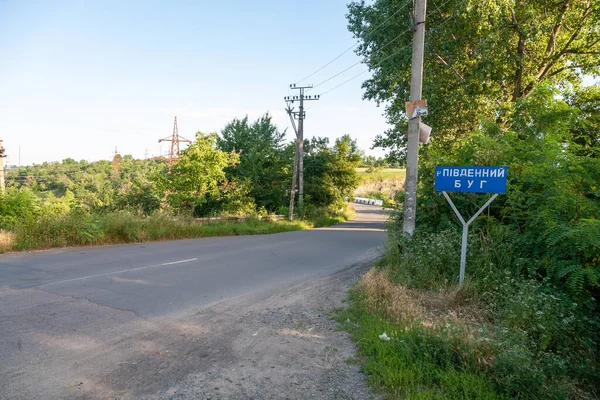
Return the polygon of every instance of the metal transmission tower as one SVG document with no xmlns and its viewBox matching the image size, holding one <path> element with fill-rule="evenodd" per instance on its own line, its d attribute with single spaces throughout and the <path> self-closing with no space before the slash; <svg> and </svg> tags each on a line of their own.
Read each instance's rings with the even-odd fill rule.
<svg viewBox="0 0 600 400">
<path fill-rule="evenodd" d="M 178 158 L 180 150 L 180 142 L 187 143 L 191 143 L 191 141 L 182 137 L 178 133 L 177 118 L 175 115 L 172 137 L 163 138 L 158 141 L 160 143 L 164 141 L 171 142 L 169 158 L 168 165 L 169 173 L 174 159 Z"/>
<path fill-rule="evenodd" d="M 305 89 L 312 89 L 313 85 L 302 86 L 298 86 L 295 84 L 291 84 L 290 89 L 299 90 L 299 96 L 289 96 L 283 97 L 288 104 L 288 108 L 286 110 L 291 118 L 293 127 L 296 132 L 296 149 L 292 187 L 290 199 L 290 219 L 293 219 L 293 207 L 295 194 L 296 174 L 296 169 L 297 167 L 298 187 L 298 192 L 299 196 L 298 201 L 298 208 L 301 213 L 303 209 L 303 143 L 304 138 L 303 131 L 304 124 L 303 122 L 306 115 L 304 108 L 304 101 L 319 100 L 320 95 L 305 95 L 304 93 Z M 299 102 L 299 112 L 294 112 L 290 105 L 297 101 Z M 294 119 L 298 119 L 298 128 L 297 131 Z"/>
<path fill-rule="evenodd" d="M 114 157 L 113 155 L 112 166 L 112 174 L 113 178 L 118 178 L 120 173 L 120 156 L 118 152 L 117 148 L 115 145 Z"/>
</svg>

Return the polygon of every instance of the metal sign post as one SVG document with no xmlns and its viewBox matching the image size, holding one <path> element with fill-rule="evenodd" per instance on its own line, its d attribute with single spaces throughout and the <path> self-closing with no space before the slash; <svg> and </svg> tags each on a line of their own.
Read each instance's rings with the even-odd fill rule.
<svg viewBox="0 0 600 400">
<path fill-rule="evenodd" d="M 436 167 L 436 175 L 434 187 L 436 191 L 441 191 L 450 205 L 463 226 L 461 251 L 459 284 L 462 285 L 464 281 L 466 266 L 466 260 L 468 236 L 468 229 L 471 224 L 496 198 L 500 193 L 506 193 L 507 167 Z M 447 191 L 462 192 L 485 193 L 495 193 L 467 222 L 466 222 L 448 195 Z"/>
</svg>

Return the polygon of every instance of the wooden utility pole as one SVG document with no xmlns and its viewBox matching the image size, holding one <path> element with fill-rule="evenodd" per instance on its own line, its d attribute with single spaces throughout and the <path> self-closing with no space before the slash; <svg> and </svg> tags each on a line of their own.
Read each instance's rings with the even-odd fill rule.
<svg viewBox="0 0 600 400">
<path fill-rule="evenodd" d="M 295 84 L 291 84 L 289 88 L 301 91 L 298 96 L 288 96 L 284 98 L 288 103 L 294 103 L 295 101 L 299 101 L 299 112 L 294 112 L 290 110 L 291 115 L 298 118 L 298 123 L 296 147 L 296 155 L 294 165 L 294 169 L 297 165 L 298 171 L 297 175 L 298 179 L 298 204 L 299 212 L 302 213 L 304 196 L 303 187 L 304 189 L 303 180 L 304 176 L 303 171 L 303 138 L 303 121 L 305 117 L 304 106 L 304 100 L 319 100 L 320 95 L 310 95 L 306 96 L 303 91 L 306 89 L 311 89 L 313 85 L 303 86 L 296 86 Z M 293 217 L 293 197 L 291 197 L 290 218 L 291 220 Z M 293 176 L 292 191 L 295 187 L 296 177 Z"/>
<path fill-rule="evenodd" d="M 303 131 L 304 123 L 303 125 L 304 115 L 304 89 L 300 89 L 299 119 L 298 124 L 298 141 L 297 139 L 298 146 L 297 150 L 298 156 L 298 188 L 299 186 L 298 207 L 299 212 L 302 216 L 303 210 L 303 198 L 304 200 L 303 190 L 304 186 L 303 181 L 304 176 L 303 169 L 304 165 L 303 160 L 303 143 Z"/>
<path fill-rule="evenodd" d="M 418 161 L 419 142 L 420 116 L 416 116 L 406 115 L 409 119 L 408 124 L 407 163 L 406 171 L 405 190 L 404 213 L 403 233 L 412 236 L 415 228 L 417 197 Z M 412 54 L 412 66 L 410 96 L 410 101 L 416 101 L 421 100 L 422 92 L 424 48 L 426 4 L 426 0 L 415 0 L 413 45 Z"/>
</svg>

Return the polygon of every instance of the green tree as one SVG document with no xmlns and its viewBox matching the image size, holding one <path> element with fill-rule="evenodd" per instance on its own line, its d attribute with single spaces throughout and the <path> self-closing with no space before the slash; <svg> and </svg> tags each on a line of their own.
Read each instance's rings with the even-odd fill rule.
<svg viewBox="0 0 600 400">
<path fill-rule="evenodd" d="M 140 210 L 144 213 L 152 212 L 156 207 L 156 199 L 162 197 L 149 180 L 157 171 L 165 168 L 166 164 L 164 160 L 135 160 L 131 155 L 126 155 L 121 158 L 119 173 L 113 175 L 111 161 L 103 160 L 90 163 L 84 160 L 78 162 L 71 159 L 67 159 L 60 162 L 45 162 L 41 164 L 26 166 L 10 170 L 7 175 L 7 182 L 10 187 L 21 188 L 28 188 L 41 198 L 52 200 L 43 202 L 47 206 L 53 208 L 52 215 L 61 210 L 65 211 L 71 207 L 65 207 L 72 201 L 64 198 L 73 195 L 79 211 L 90 213 L 108 211 L 124 208 L 132 210 Z"/>
<path fill-rule="evenodd" d="M 219 147 L 222 151 L 238 153 L 240 160 L 238 165 L 226 169 L 227 175 L 230 180 L 243 181 L 248 183 L 250 188 L 250 195 L 258 207 L 264 207 L 267 211 L 274 212 L 286 205 L 286 195 L 291 179 L 291 169 L 293 153 L 287 152 L 284 141 L 286 132 L 279 132 L 277 128 L 273 123 L 270 116 L 267 114 L 252 123 L 248 122 L 248 117 L 241 119 L 235 119 L 226 125 L 217 141 Z"/>
<path fill-rule="evenodd" d="M 360 181 L 356 168 L 361 164 L 362 153 L 359 149 L 355 140 L 351 139 L 347 134 L 336 140 L 334 145 L 330 147 L 328 138 L 314 138 L 310 141 L 306 141 L 305 146 L 306 151 L 304 163 L 305 169 L 305 192 L 307 196 L 307 202 L 318 207 L 336 207 L 343 203 L 346 197 L 350 197 Z"/>
<path fill-rule="evenodd" d="M 572 130 L 573 136 L 571 141 L 573 145 L 578 147 L 574 150 L 578 154 L 593 157 L 600 157 L 600 84 L 586 87 L 580 87 L 568 94 L 567 101 L 576 111 L 576 115 L 572 125 Z"/>
<path fill-rule="evenodd" d="M 225 193 L 228 182 L 225 171 L 226 167 L 238 165 L 239 155 L 235 153 L 228 153 L 217 148 L 216 144 L 218 139 L 216 134 L 205 134 L 198 132 L 195 140 L 188 148 L 183 151 L 177 161 L 173 164 L 170 173 L 164 173 L 161 177 L 163 187 L 168 196 L 168 202 L 174 209 L 185 210 L 196 215 L 202 215 L 212 212 L 218 212 L 225 201 Z"/>
<path fill-rule="evenodd" d="M 596 0 L 562 0 L 558 1 L 538 0 L 451 0 L 432 4 L 428 9 L 424 72 L 424 98 L 428 100 L 430 112 L 426 122 L 434 128 L 435 138 L 429 146 L 450 148 L 460 138 L 478 128 L 481 120 L 496 120 L 505 124 L 511 108 L 519 99 L 530 96 L 538 83 L 578 86 L 584 74 L 600 74 L 600 3 Z M 388 122 L 394 127 L 376 139 L 374 145 L 390 149 L 390 160 L 404 157 L 406 122 L 404 115 L 405 102 L 409 97 L 411 61 L 411 20 L 407 17 L 412 0 L 377 0 L 368 4 L 364 1 L 349 3 L 348 28 L 360 42 L 357 50 L 372 71 L 372 77 L 364 82 L 365 98 L 384 104 Z M 383 29 L 373 29 L 388 19 Z"/>
</svg>

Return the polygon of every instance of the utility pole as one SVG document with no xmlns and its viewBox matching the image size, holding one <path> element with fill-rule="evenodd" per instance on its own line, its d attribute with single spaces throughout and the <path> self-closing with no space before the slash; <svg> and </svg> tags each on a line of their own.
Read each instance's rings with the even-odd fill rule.
<svg viewBox="0 0 600 400">
<path fill-rule="evenodd" d="M 296 136 L 296 142 L 294 156 L 293 175 L 291 187 L 289 209 L 289 220 L 293 220 L 294 203 L 295 197 L 296 186 L 298 171 L 298 131 L 295 122 L 293 109 L 289 105 L 286 109 Z"/>
<path fill-rule="evenodd" d="M 298 200 L 298 204 L 299 212 L 302 213 L 304 196 L 303 187 L 304 189 L 303 180 L 304 176 L 303 171 L 303 139 L 304 141 L 303 132 L 305 114 L 304 107 L 304 101 L 319 100 L 320 95 L 305 95 L 304 93 L 305 89 L 312 89 L 313 85 L 303 86 L 298 86 L 295 84 L 291 84 L 290 89 L 299 90 L 299 96 L 288 96 L 284 98 L 288 103 L 294 103 L 295 101 L 299 101 L 299 112 L 294 112 L 290 110 L 290 114 L 298 118 L 298 125 L 296 145 L 295 168 L 298 167 L 298 191 L 299 195 Z M 292 184 L 293 190 L 295 185 L 295 177 Z M 290 208 L 290 213 L 292 213 L 293 205 Z"/>
<path fill-rule="evenodd" d="M 417 197 L 418 161 L 419 142 L 420 116 L 407 115 L 408 123 L 407 164 L 406 170 L 405 191 L 404 212 L 403 233 L 412 236 L 415 228 Z M 425 28 L 426 0 L 415 0 L 412 59 L 412 66 L 410 96 L 410 101 L 416 101 L 421 100 L 422 90 Z"/>
<path fill-rule="evenodd" d="M 181 142 L 187 143 L 191 143 L 191 141 L 180 136 L 178 133 L 177 117 L 175 115 L 173 131 L 171 139 L 170 137 L 159 139 L 159 143 L 166 141 L 171 142 L 170 149 L 168 164 L 168 168 L 169 174 L 174 160 L 179 157 L 180 147 Z"/>
</svg>

